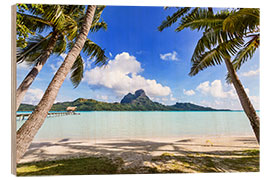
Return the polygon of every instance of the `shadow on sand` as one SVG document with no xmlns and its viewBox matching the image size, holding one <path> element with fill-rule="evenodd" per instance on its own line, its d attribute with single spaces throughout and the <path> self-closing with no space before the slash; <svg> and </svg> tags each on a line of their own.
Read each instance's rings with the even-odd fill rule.
<svg viewBox="0 0 270 180">
<path fill-rule="evenodd" d="M 184 139 L 176 141 L 172 143 L 143 140 L 125 140 L 102 143 L 98 143 L 91 145 L 78 141 L 71 141 L 68 139 L 63 139 L 54 143 L 50 142 L 32 143 L 24 158 L 30 156 L 34 159 L 47 161 L 33 163 L 19 164 L 18 167 L 34 165 L 38 168 L 35 172 L 19 173 L 19 175 L 29 175 L 78 174 L 116 174 L 127 173 L 131 174 L 136 173 L 183 173 L 206 172 L 242 172 L 259 171 L 259 155 L 258 146 L 255 146 L 257 140 L 253 139 L 240 138 L 235 140 L 242 143 L 240 147 L 234 144 L 228 145 L 213 145 L 201 144 L 193 141 L 193 139 Z M 45 149 L 58 149 L 58 148 L 65 149 L 64 153 L 57 153 L 57 150 L 53 153 L 48 153 Z M 185 146 L 196 147 L 192 151 L 185 148 Z M 254 147 L 249 145 L 254 143 Z M 248 148 L 253 150 L 244 150 Z M 249 146 L 245 146 L 248 142 Z"/>
</svg>

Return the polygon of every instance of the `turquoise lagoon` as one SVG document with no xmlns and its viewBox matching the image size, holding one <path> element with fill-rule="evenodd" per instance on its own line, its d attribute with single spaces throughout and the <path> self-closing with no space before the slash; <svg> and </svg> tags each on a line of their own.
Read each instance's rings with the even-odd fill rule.
<svg viewBox="0 0 270 180">
<path fill-rule="evenodd" d="M 165 111 L 132 112 L 126 111 L 117 112 L 111 111 L 92 111 L 90 112 L 79 112 L 81 115 L 72 115 L 56 117 L 46 118 L 45 122 L 37 134 L 34 140 L 49 140 L 70 138 L 71 139 L 121 139 L 144 138 L 164 138 L 173 137 L 196 136 L 222 136 L 226 135 L 231 136 L 250 136 L 248 135 L 254 136 L 248 119 L 243 111 L 195 111 L 176 111 Z M 17 120 L 17 130 L 26 120 L 21 121 Z M 21 114 L 25 112 L 17 112 Z"/>
</svg>

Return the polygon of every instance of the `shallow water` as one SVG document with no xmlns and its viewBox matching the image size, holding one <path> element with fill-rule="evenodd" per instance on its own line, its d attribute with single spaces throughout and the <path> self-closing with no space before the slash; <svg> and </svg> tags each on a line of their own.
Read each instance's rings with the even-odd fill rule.
<svg viewBox="0 0 270 180">
<path fill-rule="evenodd" d="M 114 139 L 149 138 L 162 138 L 188 136 L 203 136 L 242 135 L 254 135 L 248 120 L 243 111 L 228 111 L 206 112 L 201 111 L 197 112 L 185 111 L 179 112 L 161 112 L 157 111 L 145 112 L 119 112 L 97 111 L 95 112 L 79 112 L 81 115 L 73 115 L 47 118 L 36 136 L 34 140 L 47 140 L 71 138 L 72 139 Z M 17 121 L 17 130 L 25 121 Z"/>
</svg>

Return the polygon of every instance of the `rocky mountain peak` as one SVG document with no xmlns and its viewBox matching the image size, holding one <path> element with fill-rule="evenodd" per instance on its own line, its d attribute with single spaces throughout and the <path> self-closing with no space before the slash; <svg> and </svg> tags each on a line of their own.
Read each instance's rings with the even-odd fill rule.
<svg viewBox="0 0 270 180">
<path fill-rule="evenodd" d="M 142 89 L 138 89 L 140 90 L 135 91 L 135 96 L 137 97 L 142 96 L 146 96 L 145 91 Z"/>
<path fill-rule="evenodd" d="M 140 89 L 134 92 L 136 93 L 133 94 L 129 93 L 123 97 L 123 98 L 120 103 L 123 104 L 132 103 L 136 101 L 140 101 L 144 100 L 149 101 L 147 100 L 151 101 L 150 100 L 147 96 L 144 90 L 142 89 Z"/>
</svg>

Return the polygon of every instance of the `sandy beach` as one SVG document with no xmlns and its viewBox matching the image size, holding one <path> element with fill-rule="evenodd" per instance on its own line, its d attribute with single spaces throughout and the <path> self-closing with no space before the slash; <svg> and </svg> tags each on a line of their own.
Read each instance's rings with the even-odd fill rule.
<svg viewBox="0 0 270 180">
<path fill-rule="evenodd" d="M 166 154 L 170 154 L 176 156 L 185 156 L 191 154 L 207 154 L 210 156 L 220 156 L 227 157 L 226 156 L 234 157 L 231 153 L 250 149 L 259 149 L 259 146 L 256 141 L 255 137 L 247 136 L 220 136 L 216 137 L 207 136 L 203 137 L 155 138 L 120 139 L 86 140 L 66 139 L 62 139 L 51 141 L 38 141 L 33 142 L 20 162 L 23 163 L 36 161 L 65 159 L 90 156 L 99 157 L 107 157 L 112 159 L 121 158 L 124 162 L 126 168 L 134 168 L 142 166 L 153 166 L 150 161 L 154 158 Z"/>
</svg>

